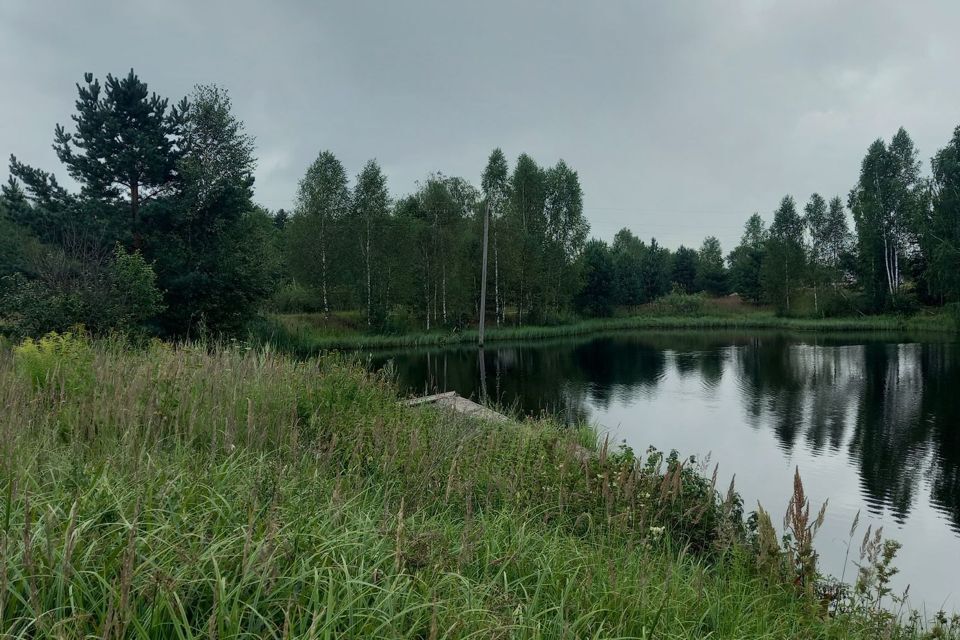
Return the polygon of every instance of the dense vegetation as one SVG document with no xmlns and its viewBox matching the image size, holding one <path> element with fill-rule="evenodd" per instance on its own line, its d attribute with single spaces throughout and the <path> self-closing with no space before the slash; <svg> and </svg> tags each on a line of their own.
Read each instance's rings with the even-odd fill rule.
<svg viewBox="0 0 960 640">
<path fill-rule="evenodd" d="M 3 528 L 0 532 L 0 633 L 14 637 L 102 638 L 267 637 L 552 637 L 745 637 L 874 638 L 954 637 L 947 619 L 923 630 L 906 616 L 899 627 L 887 611 L 893 548 L 869 534 L 856 587 L 841 591 L 817 578 L 812 539 L 820 520 L 811 513 L 799 479 L 794 489 L 787 541 L 781 543 L 764 511 L 748 524 L 733 490 L 721 493 L 695 463 L 654 452 L 642 457 L 594 444 L 592 434 L 541 422 L 481 424 L 433 410 L 402 407 L 388 380 L 332 358 L 293 361 L 267 351 L 154 343 L 138 348 L 119 342 L 90 342 L 74 335 L 53 335 L 0 352 L 0 401 L 8 411 L 1 427 Z"/>
<path fill-rule="evenodd" d="M 101 83 L 88 74 L 79 88 L 72 128 L 56 126 L 53 147 L 80 191 L 64 189 L 53 174 L 10 158 L 10 177 L 0 196 L 0 330 L 10 335 L 36 335 L 81 324 L 92 332 L 140 331 L 169 336 L 243 332 L 261 311 L 330 313 L 359 309 L 366 331 L 395 333 L 437 328 L 462 329 L 476 322 L 479 313 L 481 230 L 485 214 L 490 221 L 487 311 L 494 325 L 554 324 L 575 317 L 606 316 L 616 309 L 647 304 L 671 293 L 720 295 L 735 292 L 747 302 L 771 304 L 780 315 L 817 317 L 913 311 L 922 306 L 960 305 L 960 128 L 932 160 L 930 177 L 922 176 L 918 153 L 905 130 L 871 145 L 847 201 L 813 194 L 801 211 L 792 197 L 784 197 L 768 226 L 757 213 L 749 218 L 740 244 L 725 255 L 716 237 L 707 237 L 699 249 L 664 247 L 624 229 L 609 243 L 589 237 L 578 173 L 561 160 L 546 168 L 524 153 L 511 167 L 499 148 L 491 153 L 478 188 L 463 178 L 431 173 L 413 194 L 393 198 L 377 161 L 370 160 L 353 179 L 332 152 L 322 151 L 304 173 L 291 210 L 268 211 L 253 202 L 254 142 L 232 111 L 228 93 L 216 86 L 201 86 L 175 106 L 155 94 L 132 72 Z"/>
</svg>

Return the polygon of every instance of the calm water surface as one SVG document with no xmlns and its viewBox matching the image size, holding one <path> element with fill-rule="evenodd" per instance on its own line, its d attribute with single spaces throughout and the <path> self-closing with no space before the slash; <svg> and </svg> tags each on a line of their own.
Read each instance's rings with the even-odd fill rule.
<svg viewBox="0 0 960 640">
<path fill-rule="evenodd" d="M 641 453 L 650 445 L 711 458 L 728 482 L 732 473 L 749 511 L 758 502 L 782 517 L 791 491 L 793 469 L 798 466 L 814 506 L 829 498 L 827 520 L 816 541 L 824 570 L 851 579 L 865 525 L 882 526 L 886 535 L 901 541 L 899 587 L 910 585 L 911 602 L 933 611 L 941 606 L 960 611 L 960 344 L 946 340 L 913 341 L 896 335 L 826 337 L 755 334 L 670 332 L 617 334 L 587 339 L 487 347 L 481 360 L 476 349 L 414 350 L 371 356 L 375 367 L 391 361 L 402 387 L 411 393 L 454 390 L 467 397 L 482 398 L 484 388 L 490 399 L 524 414 L 549 412 L 566 420 L 592 422 Z M 845 561 L 850 526 L 858 510 L 862 513 L 849 561 Z"/>
</svg>

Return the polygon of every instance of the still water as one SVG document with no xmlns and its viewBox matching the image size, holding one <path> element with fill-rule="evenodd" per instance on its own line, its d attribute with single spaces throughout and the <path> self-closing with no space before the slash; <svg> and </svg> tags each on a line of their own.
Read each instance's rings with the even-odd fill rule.
<svg viewBox="0 0 960 640">
<path fill-rule="evenodd" d="M 748 511 L 758 502 L 781 518 L 791 491 L 793 470 L 798 466 L 814 508 L 829 498 L 826 521 L 816 540 L 823 570 L 849 581 L 855 576 L 860 543 L 867 523 L 904 544 L 897 561 L 901 571 L 894 584 L 901 590 L 910 584 L 910 602 L 932 613 L 941 607 L 960 612 L 960 342 L 927 337 L 920 341 L 897 335 L 841 336 L 666 332 L 639 332 L 563 341 L 488 346 L 481 359 L 476 348 L 412 350 L 372 355 L 372 364 L 380 367 L 391 361 L 401 387 L 411 393 L 455 390 L 465 397 L 483 398 L 523 414 L 551 413 L 569 422 L 588 421 L 641 453 L 649 446 L 719 462 L 722 487 L 733 474 Z M 861 521 L 847 560 L 850 526 L 859 510 Z"/>
</svg>

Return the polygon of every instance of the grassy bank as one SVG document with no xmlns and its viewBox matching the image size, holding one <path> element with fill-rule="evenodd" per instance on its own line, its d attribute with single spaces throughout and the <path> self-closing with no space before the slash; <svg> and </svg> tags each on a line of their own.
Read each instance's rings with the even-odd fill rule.
<svg viewBox="0 0 960 640">
<path fill-rule="evenodd" d="M 134 350 L 121 344 L 59 339 L 0 353 L 2 536 L 0 540 L 0 633 L 7 637 L 189 638 L 193 637 L 600 638 L 836 638 L 929 637 L 915 627 L 896 626 L 866 598 L 831 616 L 796 561 L 811 558 L 809 551 L 781 549 L 770 535 L 753 538 L 744 527 L 734 495 L 724 499 L 693 466 L 657 455 L 639 460 L 626 451 L 583 456 L 582 444 L 593 445 L 590 432 L 562 429 L 547 421 L 479 425 L 435 410 L 400 407 L 390 382 L 333 358 L 294 361 L 267 351 L 160 345 Z"/>
<path fill-rule="evenodd" d="M 640 311 L 619 317 L 591 319 L 549 326 L 493 327 L 486 329 L 485 342 L 528 341 L 627 330 L 719 329 L 738 330 L 778 330 L 794 332 L 956 332 L 956 322 L 945 313 L 904 316 L 870 316 L 835 318 L 786 318 L 765 310 L 751 310 L 732 313 L 709 307 L 702 313 L 683 315 Z M 475 329 L 451 331 L 445 330 L 391 334 L 377 334 L 339 323 L 326 321 L 318 314 L 271 315 L 256 323 L 252 336 L 262 343 L 269 343 L 287 352 L 306 355 L 333 349 L 347 349 L 428 346 L 477 342 L 478 335 Z"/>
</svg>

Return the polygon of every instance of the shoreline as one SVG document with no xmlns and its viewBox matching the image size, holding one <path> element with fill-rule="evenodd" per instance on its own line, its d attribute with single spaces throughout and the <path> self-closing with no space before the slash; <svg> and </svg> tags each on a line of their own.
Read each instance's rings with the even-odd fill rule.
<svg viewBox="0 0 960 640">
<path fill-rule="evenodd" d="M 892 332 L 953 334 L 957 330 L 951 319 L 944 314 L 903 317 L 886 315 L 857 318 L 830 318 L 826 319 L 788 318 L 759 312 L 754 314 L 689 316 L 671 315 L 643 315 L 585 320 L 570 324 L 491 328 L 486 332 L 485 343 L 516 341 L 531 341 L 633 330 L 778 330 L 800 333 Z M 439 346 L 475 343 L 478 338 L 478 330 L 418 332 L 398 334 L 372 334 L 357 332 L 331 335 L 324 333 L 323 329 L 305 324 L 289 328 L 279 317 L 273 316 L 261 320 L 250 334 L 252 339 L 294 353 L 309 354 L 333 350 L 341 350 Z"/>
</svg>

